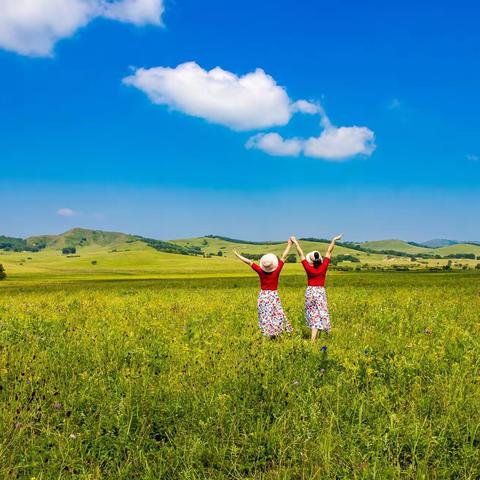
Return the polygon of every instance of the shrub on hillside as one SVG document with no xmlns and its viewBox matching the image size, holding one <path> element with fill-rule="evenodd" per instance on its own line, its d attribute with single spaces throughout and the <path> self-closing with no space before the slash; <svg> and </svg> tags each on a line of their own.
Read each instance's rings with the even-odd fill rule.
<svg viewBox="0 0 480 480">
<path fill-rule="evenodd" d="M 7 276 L 6 272 L 2 264 L 0 264 L 0 281 L 5 279 Z"/>
</svg>

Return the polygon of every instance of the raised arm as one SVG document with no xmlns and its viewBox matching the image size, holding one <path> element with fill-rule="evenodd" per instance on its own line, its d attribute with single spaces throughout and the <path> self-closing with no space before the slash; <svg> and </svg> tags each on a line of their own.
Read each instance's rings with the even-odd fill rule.
<svg viewBox="0 0 480 480">
<path fill-rule="evenodd" d="M 335 246 L 337 241 L 338 241 L 342 238 L 343 234 L 341 234 L 333 238 L 327 250 L 325 257 L 330 259 L 331 255 L 332 252 Z"/>
<path fill-rule="evenodd" d="M 293 243 L 295 246 L 301 261 L 303 261 L 305 260 L 305 256 L 303 251 L 298 241 L 295 236 L 292 236 L 291 238 Z"/>
<path fill-rule="evenodd" d="M 253 263 L 253 261 L 241 255 L 235 250 L 233 250 L 233 252 L 237 258 L 241 260 L 243 262 L 251 266 Z"/>
<path fill-rule="evenodd" d="M 285 262 L 286 259 L 290 250 L 292 245 L 292 241 L 290 237 L 287 242 L 287 245 L 285 250 L 282 255 L 281 260 L 283 262 Z"/>
</svg>

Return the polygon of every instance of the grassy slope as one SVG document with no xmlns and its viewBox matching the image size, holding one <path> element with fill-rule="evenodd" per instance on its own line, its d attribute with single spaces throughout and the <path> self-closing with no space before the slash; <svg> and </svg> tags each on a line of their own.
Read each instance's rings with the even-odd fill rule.
<svg viewBox="0 0 480 480">
<path fill-rule="evenodd" d="M 414 254 L 419 253 L 435 253 L 432 249 L 412 245 L 404 241 L 395 239 L 389 239 L 391 240 L 372 241 L 364 242 L 360 244 L 363 247 L 372 249 L 377 250 L 394 250 L 396 251 Z"/>
<path fill-rule="evenodd" d="M 480 245 L 464 244 L 456 244 L 452 245 L 435 249 L 434 252 L 440 255 L 444 255 L 460 253 L 473 253 L 478 256 L 480 256 Z"/>
<path fill-rule="evenodd" d="M 480 256 L 480 245 L 464 244 L 458 244 L 437 248 L 426 248 L 415 246 L 401 240 L 391 240 L 373 241 L 361 243 L 361 246 L 375 250 L 393 250 L 413 254 L 422 253 L 445 256 L 444 255 L 459 253 L 473 253 Z"/>
<path fill-rule="evenodd" d="M 67 235 L 58 236 L 50 241 L 49 247 L 37 253 L 24 252 L 20 253 L 0 251 L 0 263 L 4 265 L 10 279 L 26 279 L 30 277 L 62 279 L 89 278 L 128 278 L 134 276 L 140 278 L 170 278 L 190 276 L 206 277 L 215 276 L 248 276 L 252 274 L 247 267 L 233 257 L 232 249 L 236 248 L 239 252 L 262 254 L 270 251 L 279 255 L 283 252 L 285 244 L 262 245 L 240 244 L 229 242 L 224 240 L 201 237 L 192 239 L 174 240 L 178 245 L 199 246 L 207 253 L 215 253 L 222 251 L 223 257 L 202 258 L 159 252 L 140 241 L 132 242 L 130 236 L 122 234 L 110 234 L 109 238 L 103 233 L 99 235 L 86 235 L 78 229 Z M 338 246 L 333 255 L 345 254 L 354 255 L 362 262 L 350 265 L 356 266 L 366 263 L 375 265 L 412 264 L 408 258 L 389 258 L 380 254 L 369 254 Z M 87 246 L 77 247 L 77 256 L 70 258 L 62 254 L 58 249 L 81 237 L 86 239 Z M 302 242 L 305 252 L 316 249 L 324 253 L 327 247 L 325 243 Z M 302 267 L 298 264 L 289 264 L 283 274 L 302 274 Z M 460 246 L 456 245 L 437 250 L 439 254 L 456 253 Z M 454 260 L 454 264 L 459 263 L 473 266 L 479 261 Z M 427 265 L 443 265 L 447 260 L 428 260 Z M 467 245 L 473 253 L 480 254 L 480 246 Z M 108 243 L 104 245 L 95 242 Z"/>
<path fill-rule="evenodd" d="M 185 246 L 199 246 L 207 253 L 217 254 L 220 250 L 224 255 L 231 256 L 231 251 L 234 249 L 241 253 L 262 254 L 271 252 L 281 256 L 286 246 L 286 242 L 271 244 L 255 244 L 239 243 L 227 241 L 216 238 L 202 237 L 195 238 L 174 240 L 170 242 Z M 383 255 L 367 255 L 366 253 L 343 247 L 337 246 L 334 252 L 335 256 L 340 254 L 357 256 L 363 262 L 370 262 L 374 261 L 378 262 L 383 259 Z M 313 250 L 318 250 L 324 254 L 328 247 L 328 243 L 322 242 L 312 242 L 302 241 L 301 244 L 303 249 L 306 253 Z M 291 253 L 296 253 L 295 247 L 292 247 Z"/>
<path fill-rule="evenodd" d="M 57 235 L 35 236 L 27 238 L 27 242 L 31 245 L 41 242 L 45 242 L 49 248 L 60 249 L 66 247 L 77 246 L 80 244 L 87 246 L 91 245 L 108 246 L 113 248 L 118 244 L 122 244 L 130 240 L 134 240 L 133 236 L 118 232 L 109 232 L 98 230 L 93 230 L 78 228 L 74 228 L 64 233 Z"/>
<path fill-rule="evenodd" d="M 32 275 L 50 277 L 86 277 L 94 275 L 96 277 L 141 276 L 156 277 L 182 275 L 200 275 L 204 276 L 245 272 L 245 266 L 238 262 L 218 257 L 207 259 L 200 257 L 195 257 L 159 252 L 141 242 L 117 244 L 114 251 L 109 247 L 98 246 L 78 247 L 77 252 L 78 257 L 68 257 L 61 254 L 58 250 L 46 249 L 38 253 L 24 253 L 0 252 L 0 261 L 5 267 L 10 277 L 15 278 Z M 92 261 L 96 261 L 97 265 L 92 265 Z"/>
</svg>

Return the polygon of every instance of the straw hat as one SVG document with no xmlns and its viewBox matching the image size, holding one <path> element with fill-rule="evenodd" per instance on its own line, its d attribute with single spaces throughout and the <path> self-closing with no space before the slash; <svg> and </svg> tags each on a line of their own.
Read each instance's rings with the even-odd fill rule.
<svg viewBox="0 0 480 480">
<path fill-rule="evenodd" d="M 309 252 L 306 256 L 306 258 L 309 264 L 313 265 L 314 263 L 315 258 L 315 254 L 318 254 L 319 257 L 318 260 L 323 261 L 323 259 L 320 253 L 321 252 L 315 251 L 311 251 L 313 252 Z"/>
<path fill-rule="evenodd" d="M 268 273 L 275 271 L 278 266 L 278 260 L 277 256 L 271 253 L 270 253 L 263 255 L 260 259 L 259 263 L 262 270 Z"/>
</svg>

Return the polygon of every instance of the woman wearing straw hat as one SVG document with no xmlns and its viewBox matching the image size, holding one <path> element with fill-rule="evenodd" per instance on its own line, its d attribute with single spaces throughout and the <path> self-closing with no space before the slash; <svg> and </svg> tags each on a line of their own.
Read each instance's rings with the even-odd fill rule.
<svg viewBox="0 0 480 480">
<path fill-rule="evenodd" d="M 327 299 L 325 289 L 326 274 L 330 261 L 331 254 L 337 241 L 341 239 L 343 235 L 339 235 L 333 238 L 328 248 L 324 260 L 319 251 L 312 251 L 305 256 L 301 247 L 295 237 L 290 237 L 294 243 L 308 277 L 308 284 L 305 295 L 305 306 L 306 322 L 311 330 L 311 340 L 315 342 L 319 330 L 329 332 L 331 327 Z"/>
<path fill-rule="evenodd" d="M 258 273 L 261 285 L 261 290 L 258 297 L 258 320 L 260 329 L 264 335 L 274 338 L 285 330 L 291 332 L 292 328 L 284 313 L 278 293 L 278 280 L 286 258 L 290 250 L 293 241 L 289 239 L 285 250 L 280 260 L 272 253 L 265 254 L 261 257 L 258 265 L 249 259 L 244 257 L 234 250 L 233 252 L 240 260 L 249 265 Z"/>
</svg>

